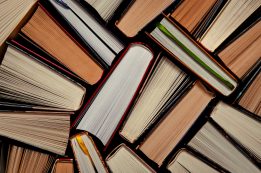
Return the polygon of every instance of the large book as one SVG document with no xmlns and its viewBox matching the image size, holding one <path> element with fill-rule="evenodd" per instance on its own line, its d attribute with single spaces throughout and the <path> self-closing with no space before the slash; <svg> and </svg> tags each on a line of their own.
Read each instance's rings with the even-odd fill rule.
<svg viewBox="0 0 261 173">
<path fill-rule="evenodd" d="M 119 146 L 114 149 L 114 151 L 112 151 L 106 159 L 106 163 L 107 163 L 110 169 L 113 173 L 123 173 L 121 172 L 130 173 L 136 172 L 143 173 L 155 173 L 155 171 L 148 165 L 137 155 L 129 148 L 125 145 L 124 144 L 120 144 Z"/>
<path fill-rule="evenodd" d="M 53 166 L 51 173 L 74 173 L 74 168 L 73 159 L 69 158 L 60 158 L 56 159 L 56 160 Z"/>
<path fill-rule="evenodd" d="M 137 99 L 132 107 L 127 119 L 120 133 L 124 138 L 133 143 L 135 141 L 160 117 L 161 113 L 167 105 L 171 104 L 175 100 L 177 100 L 191 83 L 191 80 L 186 73 L 179 68 L 169 59 L 165 56 L 161 56 L 159 62 L 154 66 L 152 74 L 148 78 L 146 83 Z"/>
<path fill-rule="evenodd" d="M 198 44 L 188 35 L 183 31 L 174 23 L 167 17 L 165 16 L 157 25 L 155 29 L 148 35 L 153 39 L 178 60 L 203 80 L 217 90 L 217 91 L 226 96 L 230 95 L 235 89 L 238 85 L 236 79 L 209 54 Z"/>
<path fill-rule="evenodd" d="M 97 83 L 100 79 L 103 73 L 103 70 L 100 65 L 96 63 L 88 53 L 79 45 L 77 43 L 68 33 L 63 30 L 62 26 L 57 23 L 47 12 L 43 7 L 39 6 L 31 18 L 21 30 L 23 34 L 27 36 L 42 48 L 48 52 L 59 61 L 80 77 L 88 83 L 93 84 Z"/>
<path fill-rule="evenodd" d="M 159 165 L 161 165 L 165 159 L 172 150 L 179 142 L 189 130 L 201 114 L 213 97 L 213 94 L 208 92 L 198 81 L 186 95 L 182 98 L 180 102 L 175 105 L 159 123 L 151 132 L 145 139 L 145 141 L 138 147 L 142 152 Z"/>
<path fill-rule="evenodd" d="M 0 98 L 12 100 L 30 104 L 35 105 L 35 108 L 49 109 L 53 110 L 74 111 L 80 108 L 85 95 L 86 90 L 80 85 L 56 71 L 49 66 L 36 59 L 31 55 L 24 52 L 10 45 L 7 49 L 0 66 L 0 73 L 1 77 L 0 82 Z"/>
<path fill-rule="evenodd" d="M 95 92 L 93 96 L 86 105 L 84 112 L 82 112 L 82 118 L 77 126 L 77 129 L 85 130 L 98 137 L 105 146 L 109 143 L 112 137 L 122 120 L 126 112 L 133 100 L 144 79 L 147 72 L 154 59 L 153 54 L 149 48 L 142 44 L 138 43 L 133 43 L 126 49 L 121 58 L 115 66 L 116 68 L 112 69 L 110 72 Z"/>
</svg>

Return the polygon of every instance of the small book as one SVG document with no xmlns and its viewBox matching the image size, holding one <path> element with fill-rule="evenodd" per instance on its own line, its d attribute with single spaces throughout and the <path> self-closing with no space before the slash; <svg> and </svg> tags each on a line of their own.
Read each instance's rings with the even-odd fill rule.
<svg viewBox="0 0 261 173">
<path fill-rule="evenodd" d="M 89 132 L 94 135 L 98 137 L 105 146 L 109 143 L 115 131 L 118 127 L 122 120 L 124 116 L 126 111 L 133 100 L 145 77 L 147 71 L 151 64 L 153 60 L 153 54 L 150 49 L 142 44 L 138 43 L 131 43 L 125 51 L 120 59 L 117 63 L 115 68 L 110 72 L 98 88 L 92 97 L 86 105 L 91 104 L 82 113 L 83 118 L 82 118 L 77 126 L 77 129 L 84 130 Z"/>
<path fill-rule="evenodd" d="M 111 171 L 111 172 L 116 173 L 123 173 L 121 172 L 127 173 L 131 173 L 135 172 L 140 173 L 155 173 L 155 171 L 148 165 L 137 155 L 129 148 L 124 144 L 120 144 L 117 148 L 115 148 L 113 152 L 106 158 L 106 162 L 108 165 Z"/>
<path fill-rule="evenodd" d="M 218 55 L 228 68 L 230 68 L 238 77 L 242 78 L 254 65 L 257 61 L 261 59 L 260 57 L 261 53 L 260 44 L 261 46 L 261 16 L 258 21 L 229 45 L 223 50 L 219 53 L 218 54 Z"/>
<path fill-rule="evenodd" d="M 213 52 L 214 52 L 223 41 L 229 36 L 253 13 L 260 7 L 260 1 L 238 0 L 231 0 L 226 2 L 226 4 L 222 9 L 215 19 L 200 39 L 200 42 L 209 50 Z"/>
<path fill-rule="evenodd" d="M 7 162 L 6 169 L 6 173 L 19 173 L 17 172 L 26 173 L 47 173 L 51 167 L 54 161 L 54 157 L 48 154 L 43 153 L 29 149 L 12 145 L 10 145 L 9 148 Z"/>
<path fill-rule="evenodd" d="M 174 100 L 176 100 L 187 87 L 191 84 L 190 79 L 186 73 L 179 68 L 165 56 L 161 56 L 159 61 L 154 68 L 152 73 L 149 77 L 143 89 L 134 104 L 122 129 L 120 133 L 123 137 L 132 143 L 138 139 L 144 132 L 144 131 L 150 127 L 153 122 L 158 119 L 161 114 L 161 111 Z"/>
<path fill-rule="evenodd" d="M 116 23 L 116 25 L 120 31 L 124 33 L 125 35 L 129 37 L 133 37 L 151 21 L 170 5 L 175 1 L 173 0 L 163 0 L 159 1 L 151 0 L 135 0 L 120 19 Z"/>
<path fill-rule="evenodd" d="M 219 173 L 219 171 L 218 171 L 212 167 L 187 150 L 186 149 L 183 149 L 179 150 L 174 159 L 168 164 L 167 169 L 172 173 Z"/>
<path fill-rule="evenodd" d="M 10 45 L 9 45 L 0 66 L 0 98 L 12 100 L 30 104 L 35 105 L 35 109 L 36 108 L 65 111 L 74 111 L 80 108 L 85 95 L 86 89 L 80 85 L 56 71 L 51 67 L 41 62 L 30 55 Z"/>
<path fill-rule="evenodd" d="M 138 148 L 149 158 L 155 162 L 159 165 L 161 165 L 165 159 L 173 149 L 185 135 L 201 114 L 213 97 L 213 95 L 205 90 L 205 89 L 198 81 L 179 102 L 171 109 L 158 125 L 156 125 L 149 135 L 145 139 L 145 141 Z"/>
<path fill-rule="evenodd" d="M 86 133 L 80 133 L 70 138 L 71 144 L 78 168 L 81 173 L 108 173 L 108 171 L 106 167 L 102 157 L 100 153 L 91 137 Z"/>
<path fill-rule="evenodd" d="M 49 0 L 51 3 L 57 10 L 66 20 L 71 26 L 71 27 L 75 29 L 87 45 L 92 48 L 107 65 L 111 65 L 115 57 L 124 47 L 120 40 L 118 40 L 114 34 L 113 34 L 96 20 L 79 2 L 70 0 L 63 0 L 64 3 L 62 5 L 56 0 Z M 106 2 L 112 2 L 110 1 L 103 1 Z"/>
<path fill-rule="evenodd" d="M 88 53 L 81 48 L 79 44 L 77 44 L 75 40 L 69 36 L 67 32 L 64 31 L 61 25 L 57 24 L 55 20 L 51 17 L 43 7 L 39 6 L 31 18 L 21 30 L 23 34 L 24 34 L 37 44 L 43 49 L 44 49 L 59 61 L 80 77 L 85 81 L 90 84 L 94 84 L 99 81 L 103 73 L 103 69 L 96 63 Z"/>
<path fill-rule="evenodd" d="M 256 166 L 243 154 L 221 133 L 209 122 L 207 122 L 197 133 L 187 145 L 191 147 L 209 159 L 213 161 L 225 169 L 230 172 L 244 173 L 248 172 L 255 173 L 260 173 L 260 169 Z"/>
<path fill-rule="evenodd" d="M 244 147 L 248 151 L 253 155 L 259 160 L 261 161 L 261 142 L 260 138 L 261 134 L 261 125 L 260 121 L 256 120 L 245 113 L 224 103 L 225 102 L 219 102 L 211 114 L 211 118 L 229 135 Z"/>
<path fill-rule="evenodd" d="M 57 158 L 53 166 L 51 173 L 74 173 L 74 170 L 73 159 L 67 158 L 59 158 L 58 160 Z"/>
<path fill-rule="evenodd" d="M 210 55 L 198 44 L 183 31 L 174 23 L 167 17 L 164 17 L 157 25 L 157 27 L 151 32 L 149 36 L 153 38 L 156 42 L 162 46 L 179 61 L 183 64 L 202 79 L 222 94 L 226 96 L 230 95 L 234 91 L 237 86 L 237 82 L 235 78 L 225 69 Z"/>
</svg>

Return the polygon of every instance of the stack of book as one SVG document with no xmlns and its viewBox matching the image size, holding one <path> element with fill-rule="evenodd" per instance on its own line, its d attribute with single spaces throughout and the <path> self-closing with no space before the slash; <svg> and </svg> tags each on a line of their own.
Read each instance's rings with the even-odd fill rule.
<svg viewBox="0 0 261 173">
<path fill-rule="evenodd" d="M 0 169 L 0 173 L 72 173 L 76 172 L 87 173 L 134 173 L 152 173 L 156 172 L 193 173 L 225 172 L 238 173 L 261 173 L 261 19 L 261 0 L 164 0 L 160 1 L 150 0 L 19 0 L 0 1 Z"/>
</svg>

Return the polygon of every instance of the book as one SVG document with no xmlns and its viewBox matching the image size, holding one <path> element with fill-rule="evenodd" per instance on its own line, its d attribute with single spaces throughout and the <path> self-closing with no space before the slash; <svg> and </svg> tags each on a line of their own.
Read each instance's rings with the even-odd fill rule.
<svg viewBox="0 0 261 173">
<path fill-rule="evenodd" d="M 200 39 L 199 41 L 209 50 L 213 52 L 214 52 L 217 47 L 229 36 L 252 14 L 256 10 L 260 7 L 260 3 L 259 1 L 237 0 L 231 0 L 226 2 L 226 4 L 206 31 Z"/>
<path fill-rule="evenodd" d="M 51 173 L 74 173 L 74 170 L 73 159 L 69 158 L 60 158 L 56 159 L 56 160 L 53 166 Z"/>
<path fill-rule="evenodd" d="M 27 36 L 33 41 L 48 52 L 59 61 L 80 77 L 89 84 L 93 84 L 97 83 L 100 79 L 103 73 L 103 69 L 94 61 L 90 55 L 79 46 L 74 39 L 73 39 L 63 30 L 61 26 L 56 23 L 52 17 L 47 14 L 46 10 L 43 9 L 43 7 L 39 6 L 29 21 L 25 25 L 20 31 Z"/>
<path fill-rule="evenodd" d="M 6 40 L 13 32 L 21 22 L 22 20 L 30 10 L 37 1 L 38 0 L 23 0 L 19 1 L 13 0 L 10 0 L 6 1 L 1 1 L 0 10 L 0 17 L 1 15 L 0 24 L 0 31 L 1 35 L 0 36 L 0 46 L 1 48 L 3 44 Z"/>
<path fill-rule="evenodd" d="M 124 144 L 120 144 L 119 146 L 115 148 L 113 152 L 106 158 L 106 162 L 108 165 L 111 171 L 115 173 L 123 173 L 121 172 L 130 173 L 136 172 L 143 173 L 155 173 L 155 171 L 150 167 L 137 155 L 129 148 L 125 145 Z"/>
<path fill-rule="evenodd" d="M 0 77 L 1 75 L 0 84 L 0 98 L 12 100 L 30 104 L 34 105 L 36 109 L 37 108 L 54 110 L 73 111 L 79 109 L 82 104 L 85 95 L 86 89 L 81 86 L 53 69 L 45 64 L 32 57 L 31 55 L 21 51 L 10 45 L 7 49 L 0 66 Z"/>
<path fill-rule="evenodd" d="M 69 136 L 70 128 L 70 114 L 62 112 L 32 111 L 0 111 L 0 135 L 40 148 L 60 155 L 64 155 L 66 150 Z"/>
<path fill-rule="evenodd" d="M 183 31 L 174 23 L 169 20 L 171 19 L 165 17 L 157 24 L 156 28 L 148 35 L 151 37 L 167 51 L 199 77 L 214 88 L 220 93 L 226 96 L 230 95 L 234 91 L 237 86 L 237 82 L 235 78 L 225 69 L 210 55 L 198 44 Z"/>
<path fill-rule="evenodd" d="M 108 22 L 109 18 L 110 20 L 116 10 L 119 6 L 123 0 L 114 0 L 110 1 L 96 0 L 85 0 L 85 2 L 86 2 L 92 6 L 104 20 Z"/>
<path fill-rule="evenodd" d="M 97 53 L 102 60 L 106 62 L 107 65 L 111 65 L 115 57 L 124 47 L 124 46 L 120 40 L 116 38 L 116 35 L 112 33 L 97 21 L 80 3 L 76 1 L 66 0 L 62 1 L 67 5 L 64 7 L 58 3 L 56 3 L 60 1 L 52 0 L 48 0 L 56 9 L 68 22 L 78 33 L 85 42 L 88 45 Z"/>
<path fill-rule="evenodd" d="M 261 161 L 261 152 L 260 150 L 261 146 L 261 142 L 259 137 L 261 136 L 261 126 L 260 121 L 256 120 L 245 113 L 223 102 L 219 102 L 211 114 L 211 118 L 229 135 L 245 148 L 250 153 L 256 157 L 257 159 Z"/>
<path fill-rule="evenodd" d="M 0 140 L 0 172 L 3 173 L 5 172 L 6 167 L 6 163 L 8 152 L 9 145 L 4 142 L 5 141 Z"/>
<path fill-rule="evenodd" d="M 102 157 L 100 154 L 98 149 L 97 149 L 95 144 L 91 137 L 87 134 L 89 133 L 82 133 L 75 135 L 70 138 L 71 144 L 73 150 L 74 156 L 75 156 L 78 168 L 81 173 L 108 173 L 108 171 L 106 167 Z"/>
<path fill-rule="evenodd" d="M 116 23 L 117 28 L 128 37 L 133 37 L 151 21 L 170 5 L 175 1 L 173 0 L 164 0 L 160 1 L 150 0 L 135 0 L 131 5 Z"/>
<path fill-rule="evenodd" d="M 177 173 L 175 172 L 182 173 L 189 173 L 187 172 L 194 173 L 216 173 L 220 172 L 218 171 L 212 167 L 187 150 L 185 149 L 180 149 L 177 153 L 174 159 L 168 164 L 167 169 L 172 173 Z"/>
<path fill-rule="evenodd" d="M 243 154 L 221 133 L 209 122 L 207 122 L 204 125 L 190 141 L 188 145 L 209 159 L 213 161 L 228 171 L 231 172 L 243 173 L 248 172 L 256 173 L 260 172 L 259 168 L 256 166 Z"/>
<path fill-rule="evenodd" d="M 209 93 L 198 81 L 187 93 L 165 116 L 154 128 L 151 132 L 145 139 L 139 147 L 140 150 L 149 158 L 155 162 L 159 165 L 161 165 L 165 159 L 172 150 L 179 142 L 189 130 L 192 125 L 194 124 L 213 97 L 213 94 Z"/>
<path fill-rule="evenodd" d="M 218 54 L 218 55 L 228 68 L 230 68 L 238 77 L 242 78 L 251 68 L 259 59 L 260 61 L 261 49 L 260 51 L 259 46 L 261 43 L 261 32 L 260 34 L 261 26 L 261 21 L 259 17 L 259 20 L 252 26 L 246 31 L 236 39 L 223 50 L 219 53 Z"/>
<path fill-rule="evenodd" d="M 114 133 L 125 114 L 125 113 L 137 92 L 153 59 L 153 54 L 149 48 L 139 43 L 131 43 L 122 55 L 122 57 L 115 68 L 111 70 L 107 77 L 98 88 L 91 99 L 86 105 L 90 104 L 87 109 L 84 110 L 82 114 L 82 118 L 76 128 L 80 130 L 84 130 L 89 132 L 99 138 L 102 143 L 106 146 L 109 142 Z"/>
<path fill-rule="evenodd" d="M 47 173 L 51 166 L 54 160 L 54 156 L 40 152 L 25 148 L 14 145 L 10 145 L 9 148 L 7 162 L 6 169 L 6 173 L 19 173 L 17 172 L 26 173 L 32 173 L 36 172 L 41 173 Z"/>
<path fill-rule="evenodd" d="M 150 127 L 153 122 L 158 119 L 160 115 L 162 110 L 174 100 L 179 97 L 183 90 L 185 90 L 190 83 L 190 79 L 186 73 L 179 68 L 165 56 L 161 56 L 159 62 L 155 66 L 152 73 L 148 78 L 146 84 L 131 109 L 120 133 L 123 137 L 132 143 L 138 139 L 144 132 L 144 131 Z"/>
<path fill-rule="evenodd" d="M 256 78 L 243 95 L 241 99 L 240 99 L 238 104 L 245 108 L 246 109 L 259 116 L 261 116 L 261 95 L 257 93 L 261 93 L 261 73 L 259 72 L 258 76 Z"/>
</svg>

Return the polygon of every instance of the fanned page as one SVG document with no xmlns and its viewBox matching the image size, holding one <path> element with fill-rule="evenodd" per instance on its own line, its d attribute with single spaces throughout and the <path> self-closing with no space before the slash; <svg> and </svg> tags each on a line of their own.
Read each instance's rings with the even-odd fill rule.
<svg viewBox="0 0 261 173">
<path fill-rule="evenodd" d="M 180 61 L 186 66 L 209 84 L 219 91 L 221 93 L 226 96 L 230 95 L 234 90 L 237 86 L 236 80 L 216 62 L 201 48 L 179 29 L 178 26 L 170 22 L 167 18 L 163 18 L 161 22 L 157 26 L 150 34 L 155 39 L 162 45 Z"/>
<path fill-rule="evenodd" d="M 108 30 L 97 21 L 87 10 L 83 8 L 79 2 L 70 0 L 64 0 L 64 3 L 66 3 L 68 7 L 68 8 L 63 7 L 59 4 L 58 4 L 56 0 L 49 0 L 52 4 L 64 17 L 71 25 L 82 37 L 92 49 L 94 49 L 97 54 L 110 66 L 115 57 L 123 48 L 124 47 L 122 43 Z"/>
<path fill-rule="evenodd" d="M 86 130 L 96 136 L 101 140 L 104 145 L 106 145 L 111 137 L 123 116 L 125 112 L 133 98 L 146 72 L 149 65 L 153 58 L 153 53 L 145 46 L 141 44 L 131 44 L 126 51 L 121 60 L 117 66 L 110 75 L 107 79 L 87 110 L 82 119 L 76 129 Z"/>
<path fill-rule="evenodd" d="M 252 154 L 261 161 L 261 142 L 260 138 L 261 134 L 261 122 L 250 117 L 244 113 L 228 105 L 223 102 L 219 102 L 217 106 L 216 106 L 211 114 L 212 119 L 220 126 L 226 131 L 226 133 L 236 140 L 236 141 L 244 147 Z"/>
<path fill-rule="evenodd" d="M 158 118 L 160 111 L 166 104 L 176 96 L 177 97 L 184 88 L 188 85 L 190 80 L 185 72 L 180 69 L 174 64 L 168 58 L 163 56 L 155 68 L 154 71 L 148 81 L 142 92 L 128 116 L 128 117 L 120 133 L 124 137 L 131 142 L 133 142 Z"/>
<path fill-rule="evenodd" d="M 116 25 L 125 35 L 129 37 L 133 37 L 151 21 L 170 5 L 175 1 L 173 0 L 160 0 L 162 1 L 154 0 L 135 0 L 132 4 L 127 10 L 126 12 L 116 24 Z"/>
<path fill-rule="evenodd" d="M 160 166 L 164 160 L 167 156 L 183 137 L 198 118 L 213 97 L 212 94 L 208 93 L 203 87 L 200 83 L 196 83 L 193 87 L 172 110 L 168 112 L 165 118 L 156 126 L 141 145 L 140 150 L 152 160 Z"/>
<path fill-rule="evenodd" d="M 67 67 L 76 74 L 87 82 L 91 84 L 95 84 L 101 77 L 103 70 L 92 58 L 77 45 L 75 41 L 70 38 L 50 16 L 46 13 L 42 7 L 38 7 L 38 8 L 32 17 L 28 22 L 22 29 L 21 31 L 32 40 L 58 60 L 60 62 Z"/>
<path fill-rule="evenodd" d="M 260 0 L 230 0 L 223 8 L 218 15 L 211 25 L 205 33 L 201 38 L 200 41 L 208 50 L 213 51 L 234 31 L 258 8 L 259 8 L 261 3 Z"/>
<path fill-rule="evenodd" d="M 135 172 L 140 173 L 154 173 L 154 171 L 147 165 L 133 152 L 126 146 L 122 144 L 115 149 L 114 153 L 111 154 L 106 160 L 107 163 L 110 169 L 113 173 L 123 173 L 121 172 L 127 173 L 131 173 Z"/>
<path fill-rule="evenodd" d="M 220 172 L 216 170 L 207 164 L 205 163 L 194 155 L 184 149 L 181 149 L 177 154 L 174 159 L 167 167 L 168 170 L 172 173 L 218 173 Z"/>
<path fill-rule="evenodd" d="M 231 143 L 227 139 L 227 138 L 220 133 L 213 125 L 208 122 L 200 129 L 200 130 L 192 139 L 188 144 L 188 145 L 196 150 L 208 158 L 212 160 L 230 172 L 244 173 L 248 172 L 255 173 L 260 173 L 260 170 L 247 158 Z"/>
<path fill-rule="evenodd" d="M 261 59 L 261 51 L 260 47 L 261 43 L 261 20 L 258 22 L 242 35 L 238 38 L 222 51 L 218 54 L 218 55 L 226 65 L 228 67 L 239 77 L 241 78 L 257 61 Z"/>
<path fill-rule="evenodd" d="M 261 73 L 259 73 L 255 80 L 253 82 L 249 87 L 246 92 L 242 97 L 239 102 L 239 105 L 259 116 L 261 116 L 261 81 Z"/>
<path fill-rule="evenodd" d="M 30 9 L 37 1 L 38 0 L 18 0 L 20 1 L 14 0 L 2 0 L 0 3 L 0 17 L 1 15 L 0 22 L 0 47 L 8 37 L 17 26 L 26 14 Z"/>
</svg>

